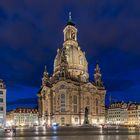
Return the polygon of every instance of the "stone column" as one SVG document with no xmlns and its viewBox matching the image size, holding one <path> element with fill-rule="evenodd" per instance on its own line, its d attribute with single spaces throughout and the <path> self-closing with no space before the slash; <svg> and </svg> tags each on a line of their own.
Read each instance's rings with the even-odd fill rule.
<svg viewBox="0 0 140 140">
<path fill-rule="evenodd" d="M 43 123 L 45 120 L 45 101 L 43 96 L 42 98 L 42 115 L 43 121 L 42 119 Z"/>
<path fill-rule="evenodd" d="M 73 112 L 72 108 L 73 110 L 72 98 L 72 94 L 70 92 L 69 97 L 69 111 L 70 109 L 69 113 L 72 114 Z M 72 124 L 72 115 L 70 115 L 70 124 Z"/>
<path fill-rule="evenodd" d="M 50 94 L 48 94 L 48 125 L 52 124 L 51 123 L 51 101 Z"/>
<path fill-rule="evenodd" d="M 53 92 L 52 89 L 48 95 L 48 124 L 51 125 L 52 124 L 52 120 L 53 110 Z"/>
<path fill-rule="evenodd" d="M 79 87 L 79 94 L 78 98 L 79 108 L 79 125 L 83 124 L 81 122 L 81 109 L 82 111 L 81 105 L 81 103 L 82 105 L 81 100 L 82 102 L 81 97 L 82 99 L 81 94 L 81 87 Z"/>
<path fill-rule="evenodd" d="M 39 124 L 41 124 L 42 118 L 42 106 L 41 97 L 39 95 L 38 100 L 38 107 L 39 115 L 38 116 L 39 120 Z"/>
</svg>

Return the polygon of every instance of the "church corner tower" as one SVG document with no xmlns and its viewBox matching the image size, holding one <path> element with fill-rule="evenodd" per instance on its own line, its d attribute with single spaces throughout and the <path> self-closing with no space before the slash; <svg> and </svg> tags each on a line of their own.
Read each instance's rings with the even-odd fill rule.
<svg viewBox="0 0 140 140">
<path fill-rule="evenodd" d="M 98 93 L 100 96 L 101 101 L 100 99 L 101 109 L 102 107 L 101 111 L 102 117 L 101 116 L 102 120 L 106 121 L 105 120 L 105 115 L 104 117 L 105 111 L 105 102 L 106 90 L 102 80 L 102 76 L 101 71 L 99 64 L 100 63 L 96 63 L 96 65 L 94 71 L 94 83 L 93 84 L 97 87 Z"/>
<path fill-rule="evenodd" d="M 73 21 L 72 20 L 71 13 L 69 13 L 69 18 L 67 23 L 63 31 L 64 37 L 64 42 L 62 43 L 62 47 L 58 49 L 54 62 L 54 70 L 52 75 L 50 78 L 45 67 L 42 80 L 42 85 L 38 93 L 39 115 L 41 124 L 48 124 L 57 123 L 60 125 L 73 125 L 94 124 L 99 124 L 104 123 L 104 108 L 105 94 L 106 92 L 102 82 L 102 77 L 98 63 L 96 66 L 94 76 L 94 83 L 89 82 L 88 63 L 85 54 L 81 49 L 78 43 L 77 35 L 78 31 Z"/>
<path fill-rule="evenodd" d="M 46 66 L 45 67 L 42 79 L 42 87 L 45 86 L 48 81 L 49 83 L 49 76 L 47 71 Z"/>
<path fill-rule="evenodd" d="M 99 65 L 97 62 L 95 69 L 94 70 L 94 81 L 96 86 L 100 87 L 104 87 L 103 84 L 102 80 L 102 76 Z"/>
</svg>

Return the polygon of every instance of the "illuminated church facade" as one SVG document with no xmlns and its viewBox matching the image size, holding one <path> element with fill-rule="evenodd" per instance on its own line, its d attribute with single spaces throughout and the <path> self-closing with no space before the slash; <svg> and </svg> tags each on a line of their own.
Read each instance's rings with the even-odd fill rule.
<svg viewBox="0 0 140 140">
<path fill-rule="evenodd" d="M 54 61 L 54 70 L 53 74 L 50 78 L 45 67 L 45 69 L 43 74 L 42 83 L 41 87 L 38 93 L 38 99 L 39 119 L 42 124 L 49 124 L 57 123 L 60 125 L 73 125 L 92 124 L 101 124 L 105 122 L 105 99 L 106 91 L 102 81 L 102 73 L 101 75 L 99 64 L 96 64 L 94 71 L 94 81 L 90 82 L 89 81 L 88 67 L 88 63 L 85 56 L 85 52 L 83 52 L 78 44 L 77 37 L 77 29 L 71 19 L 71 15 L 69 15 L 69 20 L 66 26 L 63 31 L 64 37 L 63 47 L 57 50 L 57 54 Z"/>
</svg>

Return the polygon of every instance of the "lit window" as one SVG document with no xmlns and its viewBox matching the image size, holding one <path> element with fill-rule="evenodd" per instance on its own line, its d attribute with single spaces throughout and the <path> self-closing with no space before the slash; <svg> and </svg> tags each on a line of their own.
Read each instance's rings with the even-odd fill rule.
<svg viewBox="0 0 140 140">
<path fill-rule="evenodd" d="M 61 112 L 65 112 L 65 95 L 63 94 L 61 94 Z"/>
<path fill-rule="evenodd" d="M 75 94 L 73 97 L 73 109 L 74 113 L 77 113 L 77 96 Z"/>
<path fill-rule="evenodd" d="M 74 105 L 74 113 L 77 113 L 77 105 Z"/>
<path fill-rule="evenodd" d="M 3 119 L 4 118 L 3 114 L 0 114 L 0 119 Z"/>
<path fill-rule="evenodd" d="M 0 102 L 3 103 L 3 98 L 0 98 Z"/>
<path fill-rule="evenodd" d="M 0 91 L 0 95 L 3 95 L 3 91 Z"/>
<path fill-rule="evenodd" d="M 3 107 L 0 107 L 0 111 L 3 111 Z"/>
</svg>

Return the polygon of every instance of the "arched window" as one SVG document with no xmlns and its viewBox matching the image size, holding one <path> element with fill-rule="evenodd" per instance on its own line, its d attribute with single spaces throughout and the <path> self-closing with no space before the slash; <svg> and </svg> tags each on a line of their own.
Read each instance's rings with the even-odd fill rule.
<svg viewBox="0 0 140 140">
<path fill-rule="evenodd" d="M 61 103 L 65 103 L 65 95 L 63 94 L 61 94 Z"/>
<path fill-rule="evenodd" d="M 86 105 L 90 105 L 90 100 L 88 96 L 86 99 Z"/>
<path fill-rule="evenodd" d="M 76 104 L 77 104 L 77 96 L 75 94 L 73 98 L 73 103 Z"/>
<path fill-rule="evenodd" d="M 99 102 L 97 98 L 96 98 L 95 102 L 96 110 L 96 114 L 100 113 L 99 112 Z"/>
<path fill-rule="evenodd" d="M 98 99 L 96 97 L 96 103 L 95 103 L 97 107 L 98 105 Z"/>
<path fill-rule="evenodd" d="M 61 117 L 61 125 L 64 125 L 65 123 L 65 118 L 63 117 Z"/>
<path fill-rule="evenodd" d="M 65 95 L 63 94 L 61 94 L 61 112 L 65 112 Z"/>
<path fill-rule="evenodd" d="M 77 113 L 78 109 L 77 111 L 77 96 L 75 94 L 73 97 L 73 109 L 74 113 Z"/>
</svg>

